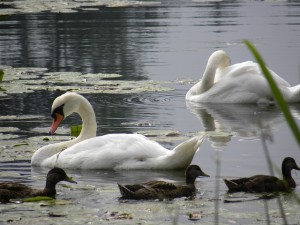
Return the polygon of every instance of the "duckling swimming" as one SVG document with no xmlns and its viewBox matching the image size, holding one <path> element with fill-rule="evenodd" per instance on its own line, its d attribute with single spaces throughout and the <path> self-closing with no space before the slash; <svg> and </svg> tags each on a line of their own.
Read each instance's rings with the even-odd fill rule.
<svg viewBox="0 0 300 225">
<path fill-rule="evenodd" d="M 12 182 L 0 183 L 0 202 L 7 202 L 11 199 L 18 198 L 41 196 L 55 197 L 56 193 L 56 191 L 55 187 L 58 182 L 63 181 L 64 181 L 72 183 L 78 183 L 75 181 L 70 177 L 68 177 L 64 170 L 60 168 L 54 168 L 49 171 L 47 175 L 45 188 L 42 190 L 37 190 L 20 183 Z"/>
<path fill-rule="evenodd" d="M 186 185 L 175 185 L 175 184 L 163 181 L 149 181 L 145 183 L 141 184 L 125 185 L 118 184 L 119 189 L 123 199 L 133 199 L 138 200 L 142 199 L 146 200 L 153 199 L 159 199 L 161 200 L 166 198 L 169 199 L 184 197 L 190 197 L 194 195 L 196 191 L 195 182 L 196 178 L 201 176 L 208 177 L 210 176 L 203 172 L 199 166 L 195 165 L 191 165 L 187 167 L 185 174 L 186 178 Z"/>
</svg>

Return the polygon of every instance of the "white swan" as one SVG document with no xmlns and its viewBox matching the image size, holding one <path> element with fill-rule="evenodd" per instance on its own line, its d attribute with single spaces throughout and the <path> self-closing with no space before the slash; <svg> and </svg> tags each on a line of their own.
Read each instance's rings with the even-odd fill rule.
<svg viewBox="0 0 300 225">
<path fill-rule="evenodd" d="M 96 121 L 94 112 L 90 103 L 81 95 L 72 92 L 68 92 L 55 99 L 52 106 L 52 114 L 53 122 L 50 132 L 54 133 L 61 121 L 74 112 L 78 113 L 81 117 L 83 122 L 81 134 L 73 140 L 65 142 L 50 144 L 39 149 L 34 153 L 31 159 L 32 166 L 38 166 L 51 167 L 56 166 L 64 168 L 77 169 L 170 169 L 182 169 L 187 167 L 191 162 L 193 157 L 205 135 L 199 135 L 181 143 L 172 150 L 168 150 L 156 142 L 149 140 L 145 136 L 137 134 L 110 134 L 96 137 Z"/>
<path fill-rule="evenodd" d="M 202 79 L 189 90 L 186 95 L 186 99 L 187 101 L 203 103 L 205 102 L 216 103 L 273 103 L 273 96 L 266 79 L 262 73 L 258 64 L 250 61 L 245 62 L 232 65 L 230 65 L 230 59 L 226 52 L 222 50 L 215 51 L 209 58 L 207 65 L 203 75 Z M 280 89 L 286 101 L 290 103 L 300 102 L 300 84 L 291 88 L 290 84 L 275 73 L 269 69 L 270 73 Z"/>
</svg>

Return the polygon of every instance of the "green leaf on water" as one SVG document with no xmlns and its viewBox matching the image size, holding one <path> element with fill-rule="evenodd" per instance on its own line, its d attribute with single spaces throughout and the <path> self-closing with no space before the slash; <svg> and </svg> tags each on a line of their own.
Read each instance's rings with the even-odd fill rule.
<svg viewBox="0 0 300 225">
<path fill-rule="evenodd" d="M 0 86 L 0 91 L 3 92 L 7 91 L 7 90 L 1 87 Z M 0 80 L 0 82 L 1 82 L 1 81 Z"/>
<path fill-rule="evenodd" d="M 77 136 L 79 136 L 82 129 L 82 125 L 72 125 L 71 128 L 71 136 L 79 137 Z"/>
<path fill-rule="evenodd" d="M 37 197 L 33 197 L 25 198 L 24 197 L 23 202 L 32 202 L 47 201 L 51 201 L 55 199 L 47 196 L 35 196 Z"/>
<path fill-rule="evenodd" d="M 20 146 L 29 145 L 29 144 L 25 142 L 21 142 L 12 146 L 15 147 L 19 147 Z"/>
</svg>

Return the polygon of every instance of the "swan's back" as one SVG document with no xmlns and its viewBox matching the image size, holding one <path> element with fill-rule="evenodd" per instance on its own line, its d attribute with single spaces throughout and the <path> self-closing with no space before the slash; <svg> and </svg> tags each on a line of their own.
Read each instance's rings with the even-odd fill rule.
<svg viewBox="0 0 300 225">
<path fill-rule="evenodd" d="M 74 93 L 67 93 L 55 99 L 52 109 L 52 114 L 53 122 L 50 130 L 54 132 L 62 120 L 73 113 L 78 113 L 82 119 L 83 123 L 80 136 L 70 141 L 51 144 L 43 147 L 37 150 L 32 157 L 31 161 L 32 165 L 37 166 L 51 167 L 58 166 L 63 168 L 78 169 L 179 169 L 186 168 L 192 160 L 194 155 L 203 139 L 204 135 L 197 136 L 183 142 L 177 146 L 171 151 L 165 148 L 158 143 L 147 139 L 145 136 L 137 134 L 112 134 L 96 137 L 96 123 L 94 111 L 90 103 L 84 97 Z"/>
<path fill-rule="evenodd" d="M 261 71 L 261 70 L 258 64 L 251 61 L 247 61 L 245 62 L 236 64 L 225 67 L 221 67 L 216 70 L 214 84 L 205 92 L 198 95 L 190 96 L 188 100 L 195 102 L 203 102 L 226 103 L 266 103 L 273 102 L 273 95 L 271 91 L 268 83 Z M 276 73 L 269 69 L 270 73 L 285 97 L 287 98 L 290 94 L 290 84 L 279 76 Z"/>
<path fill-rule="evenodd" d="M 253 79 L 261 77 L 261 78 L 265 79 L 265 77 L 262 72 L 260 68 L 259 64 L 256 63 L 251 61 L 245 61 L 247 62 L 238 63 L 224 68 L 216 71 L 216 82 L 224 78 L 233 79 L 233 78 L 237 78 L 241 76 L 245 76 L 245 78 Z M 268 69 L 277 85 L 280 86 L 290 87 L 290 84 L 285 80 L 278 75 L 273 71 L 270 69 Z"/>
<path fill-rule="evenodd" d="M 123 167 L 137 166 L 129 163 L 143 162 L 147 160 L 171 154 L 171 152 L 155 142 L 148 139 L 142 135 L 136 134 L 107 134 L 109 135 L 100 136 L 89 139 L 86 140 L 74 145 L 60 153 L 58 157 L 55 155 L 43 161 L 44 166 L 48 166 L 52 165 L 61 166 L 65 168 L 82 169 L 108 169 L 125 166 Z M 147 169 L 146 167 L 141 169 Z"/>
</svg>

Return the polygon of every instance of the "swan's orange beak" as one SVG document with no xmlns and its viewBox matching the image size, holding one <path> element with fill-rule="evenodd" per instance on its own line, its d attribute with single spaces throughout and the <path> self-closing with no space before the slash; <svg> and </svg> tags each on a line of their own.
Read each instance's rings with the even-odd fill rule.
<svg viewBox="0 0 300 225">
<path fill-rule="evenodd" d="M 54 134 L 59 125 L 64 118 L 64 116 L 58 113 L 55 113 L 55 118 L 52 119 L 52 124 L 51 128 L 49 132 L 50 134 Z"/>
</svg>

